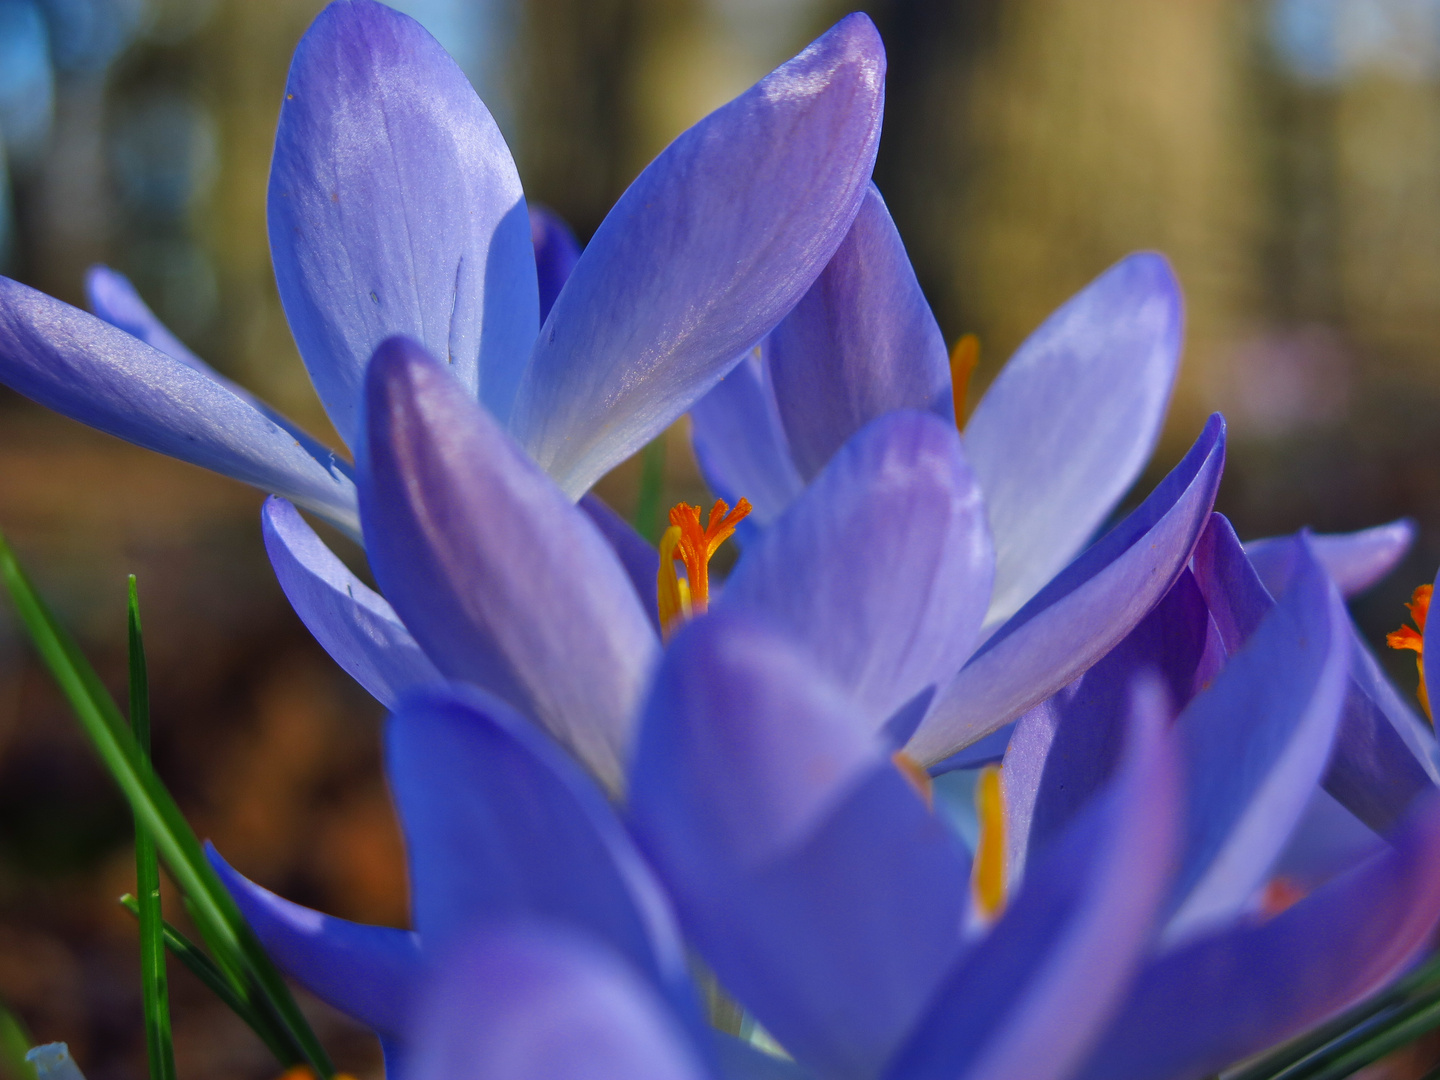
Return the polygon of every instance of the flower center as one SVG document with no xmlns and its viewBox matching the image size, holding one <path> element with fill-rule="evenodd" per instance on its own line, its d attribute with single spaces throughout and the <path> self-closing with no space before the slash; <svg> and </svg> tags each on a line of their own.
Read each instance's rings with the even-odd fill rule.
<svg viewBox="0 0 1440 1080">
<path fill-rule="evenodd" d="M 1387 635 L 1387 642 L 1390 647 L 1397 650 L 1410 649 L 1417 654 L 1416 664 L 1419 677 L 1417 696 L 1427 719 L 1434 723 L 1428 697 L 1423 664 L 1424 632 L 1433 590 L 1432 585 L 1421 585 L 1414 590 L 1411 601 L 1406 605 L 1415 627 L 1403 626 Z"/>
<path fill-rule="evenodd" d="M 669 513 L 670 524 L 659 544 L 660 563 L 657 578 L 657 600 L 662 631 L 667 640 L 683 622 L 694 615 L 704 613 L 708 605 L 708 564 L 720 545 L 733 534 L 737 526 L 751 511 L 751 505 L 742 497 L 732 511 L 722 499 L 716 501 L 703 528 L 700 521 L 701 507 L 679 503 Z M 686 576 L 680 579 L 675 566 L 677 561 L 684 565 Z"/>
<path fill-rule="evenodd" d="M 1006 903 L 1006 829 L 1000 767 L 990 765 L 982 770 L 975 792 L 975 798 L 979 829 L 979 836 L 972 867 L 972 892 L 977 913 L 986 924 L 998 917 Z"/>
</svg>

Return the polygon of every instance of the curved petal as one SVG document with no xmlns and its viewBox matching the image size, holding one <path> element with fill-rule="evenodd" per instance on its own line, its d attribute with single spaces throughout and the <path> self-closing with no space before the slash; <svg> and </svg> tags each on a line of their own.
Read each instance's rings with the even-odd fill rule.
<svg viewBox="0 0 1440 1080">
<path fill-rule="evenodd" d="M 344 464 L 331 452 L 317 458 L 270 417 L 217 381 L 97 318 L 11 280 L 0 277 L 0 381 L 37 402 L 109 434 L 282 495 L 311 510 L 355 537 L 359 532 L 354 485 Z"/>
<path fill-rule="evenodd" d="M 1159 685 L 1144 680 L 1136 687 L 1125 754 L 1112 782 L 1039 857 L 1020 890 L 999 921 L 947 978 L 912 1040 L 885 1075 L 895 1080 L 1061 1080 L 1069 1075 L 1102 1034 L 1141 962 L 1165 896 L 1181 826 L 1182 766 L 1167 730 L 1170 713 Z"/>
<path fill-rule="evenodd" d="M 1230 918 L 1247 905 L 1266 878 L 1324 775 L 1349 685 L 1350 634 L 1342 599 L 1303 538 L 1293 541 L 1295 568 L 1286 589 L 1243 648 L 1227 662 L 1208 690 L 1196 697 L 1176 721 L 1187 764 L 1189 798 L 1184 856 L 1176 876 L 1172 918 L 1165 931 L 1171 943 Z"/>
<path fill-rule="evenodd" d="M 511 431 L 573 499 L 662 430 L 699 398 L 798 301 L 828 261 L 850 227 L 874 164 L 883 106 L 884 49 L 870 19 L 857 13 L 846 18 L 791 61 L 681 135 L 628 188 L 593 236 L 545 324 L 517 398 Z"/>
<path fill-rule="evenodd" d="M 1349 598 L 1365 591 L 1389 574 L 1409 551 L 1417 532 L 1413 520 L 1403 518 L 1386 524 L 1350 533 L 1312 535 L 1310 541 L 1314 554 L 1330 574 L 1343 595 Z M 1278 591 L 1285 566 L 1285 547 L 1288 537 L 1273 537 L 1248 542 L 1245 551 L 1260 578 L 1272 593 Z"/>
<path fill-rule="evenodd" d="M 109 267 L 97 264 L 88 269 L 85 280 L 86 297 L 91 310 L 96 316 L 121 329 L 197 371 L 221 380 L 217 372 L 185 346 L 152 312 L 126 277 Z"/>
<path fill-rule="evenodd" d="M 810 290 L 769 336 L 769 358 L 778 406 L 798 469 L 807 479 L 814 476 L 850 436 L 877 417 L 898 409 L 929 410 L 954 423 L 948 350 L 879 190 L 870 184 L 848 234 Z"/>
<path fill-rule="evenodd" d="M 825 1077 L 873 1076 L 917 1018 L 925 1001 L 959 948 L 968 892 L 968 870 L 964 856 L 839 688 L 820 676 L 786 639 L 749 615 L 719 610 L 685 627 L 672 641 L 646 709 L 632 771 L 631 828 L 673 895 L 687 935 L 729 990 L 796 1059 Z"/>
<path fill-rule="evenodd" d="M 1182 461 L 1134 512 L 1083 554 L 986 641 L 941 695 L 908 748 L 911 754 L 924 763 L 939 762 L 1025 712 L 1072 681 L 1118 643 L 1168 591 L 1185 566 L 1211 510 L 1224 462 L 1224 422 L 1216 415 Z"/>
<path fill-rule="evenodd" d="M 700 1056 L 643 981 L 614 953 L 586 937 L 543 923 L 514 923 L 480 929 L 441 961 L 416 1016 L 407 1080 L 455 1080 L 462 1077 L 483 1077 L 490 1080 L 703 1080 L 709 1074 Z"/>
<path fill-rule="evenodd" d="M 1429 943 L 1440 914 L 1440 805 L 1433 796 L 1420 805 L 1391 848 L 1264 923 L 1248 921 L 1163 956 L 1150 964 L 1133 985 L 1126 1006 L 1077 1080 L 1169 1080 L 1212 1075 L 1253 1054 L 1304 1032 L 1378 989 L 1401 972 Z"/>
<path fill-rule="evenodd" d="M 609 543 L 629 577 L 641 605 L 649 616 L 656 633 L 660 633 L 657 577 L 659 566 L 659 552 L 610 507 L 592 493 L 587 493 L 577 504 L 586 514 Z"/>
<path fill-rule="evenodd" d="M 206 855 L 272 959 L 285 972 L 326 1003 L 377 1032 L 393 1037 L 402 1035 L 424 970 L 416 934 L 388 927 L 360 924 L 329 916 L 288 901 L 240 876 L 207 842 Z"/>
<path fill-rule="evenodd" d="M 858 432 L 739 562 L 717 604 L 760 612 L 804 646 L 827 677 L 851 694 L 874 730 L 925 687 L 948 680 L 971 653 L 989 600 L 993 558 L 983 504 L 954 427 L 930 414 L 905 411 L 884 415 Z"/>
<path fill-rule="evenodd" d="M 986 392 L 965 426 L 965 440 L 985 495 L 997 550 L 996 592 L 988 624 L 998 624 L 1012 615 L 1076 556 L 1140 474 L 1153 449 L 1163 423 L 1179 361 L 1183 319 L 1181 290 L 1166 259 L 1155 253 L 1139 253 L 1122 260 L 1050 316 L 1016 352 Z"/>
<path fill-rule="evenodd" d="M 272 495 L 262 508 L 262 530 L 266 548 L 278 581 L 297 614 L 331 657 L 350 675 L 387 708 L 393 708 L 400 694 L 413 687 L 442 683 L 445 679 L 428 659 L 386 601 L 357 578 L 325 545 L 290 503 Z"/>
<path fill-rule="evenodd" d="M 367 375 L 368 437 L 360 471 L 361 505 L 367 550 L 379 585 L 426 654 L 445 675 L 481 685 L 532 717 L 572 750 L 612 789 L 618 790 L 633 716 L 659 642 L 616 555 L 583 512 L 574 507 L 453 377 L 413 342 L 396 338 L 381 344 Z"/>
<path fill-rule="evenodd" d="M 765 343 L 751 351 L 691 409 L 693 450 L 707 484 L 716 495 L 734 506 L 742 496 L 751 503 L 752 511 L 742 524 L 761 531 L 776 519 L 805 486 L 793 461 L 775 399 L 769 367 L 764 358 Z"/>
<path fill-rule="evenodd" d="M 1008 869 L 1012 880 L 1022 879 L 1029 856 L 1055 838 L 1111 779 L 1123 753 L 1129 701 L 1137 677 L 1159 675 L 1170 702 L 1183 707 L 1200 686 L 1210 618 L 1201 592 L 1187 569 L 1165 597 L 1120 644 L 1072 684 L 1018 720 L 1003 761 L 1007 840 L 1011 848 Z"/>
<path fill-rule="evenodd" d="M 536 262 L 540 320 L 547 318 L 557 296 L 572 272 L 579 258 L 581 249 L 573 233 L 565 221 L 547 208 L 531 205 L 529 213 Z"/>
<path fill-rule="evenodd" d="M 1352 623 L 1351 683 L 1324 787 L 1352 812 L 1378 832 L 1388 832 L 1403 815 L 1415 797 L 1438 783 L 1434 738 L 1428 728 L 1399 697 Z M 1213 515 L 1195 550 L 1194 562 L 1196 575 L 1226 650 L 1238 651 L 1274 603 L 1229 524 L 1220 514 Z M 1278 548 L 1268 557 L 1270 572 L 1282 585 L 1292 571 L 1293 548 Z"/>
<path fill-rule="evenodd" d="M 597 787 L 544 737 L 497 700 L 471 688 L 456 686 L 410 694 L 392 716 L 386 734 L 388 774 L 407 840 L 414 922 L 427 954 L 441 953 L 474 924 L 518 917 L 542 917 L 575 926 L 607 943 L 649 978 L 683 1010 L 694 1011 L 680 939 L 663 894 Z"/>
<path fill-rule="evenodd" d="M 291 434 L 311 456 L 350 476 L 349 464 L 337 458 L 333 451 L 296 424 L 237 384 L 221 375 L 193 353 L 160 322 L 124 275 L 102 265 L 91 266 L 86 276 L 86 293 L 91 309 L 97 316 L 215 381 L 254 407 L 266 417 Z"/>
<path fill-rule="evenodd" d="M 293 58 L 280 115 L 268 192 L 268 228 L 277 284 L 292 331 L 324 405 L 341 436 L 353 447 L 359 434 L 362 375 L 373 350 L 385 337 L 402 333 L 420 340 L 502 419 L 507 415 L 520 373 L 539 327 L 535 259 L 519 176 L 499 130 L 453 60 L 416 21 L 372 0 L 349 0 L 326 6 L 302 39 Z"/>
</svg>

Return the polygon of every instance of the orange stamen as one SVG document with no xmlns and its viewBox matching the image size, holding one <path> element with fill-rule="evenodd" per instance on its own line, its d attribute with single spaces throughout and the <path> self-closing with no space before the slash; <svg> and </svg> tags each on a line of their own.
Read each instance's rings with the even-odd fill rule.
<svg viewBox="0 0 1440 1080">
<path fill-rule="evenodd" d="M 289 1068 L 282 1074 L 279 1080 L 316 1080 L 316 1075 L 313 1069 L 307 1065 L 297 1065 Z M 331 1080 L 354 1080 L 349 1074 L 336 1073 Z"/>
<path fill-rule="evenodd" d="M 970 382 L 979 360 L 979 338 L 971 332 L 961 337 L 952 350 L 950 357 L 953 402 L 957 426 L 963 428 L 966 416 L 965 410 Z"/>
<path fill-rule="evenodd" d="M 700 519 L 701 508 L 681 503 L 670 509 L 670 525 L 660 543 L 660 565 L 657 578 L 659 615 L 663 632 L 667 638 L 685 618 L 704 613 L 708 605 L 708 563 L 722 543 L 732 535 L 738 525 L 751 511 L 751 505 L 742 497 L 732 511 L 722 499 L 716 501 L 703 528 Z M 685 582 L 679 579 L 674 565 L 677 560 L 684 564 L 686 575 Z"/>
<path fill-rule="evenodd" d="M 976 807 L 979 824 L 979 837 L 972 867 L 972 892 L 977 912 L 987 924 L 1003 911 L 1006 900 L 1006 826 L 1000 768 L 992 765 L 983 769 L 975 792 Z"/>
<path fill-rule="evenodd" d="M 1307 893 L 1303 887 L 1291 879 L 1283 876 L 1277 876 L 1269 881 L 1263 889 L 1260 902 L 1261 913 L 1263 917 L 1270 918 L 1283 912 L 1305 897 Z"/>
<path fill-rule="evenodd" d="M 1387 635 L 1387 643 L 1392 649 L 1403 650 L 1408 649 L 1417 653 L 1416 662 L 1419 679 L 1417 697 L 1428 720 L 1434 723 L 1428 696 L 1423 663 L 1424 640 L 1423 636 L 1433 592 L 1433 585 L 1422 585 L 1415 588 L 1410 601 L 1406 606 L 1416 627 L 1403 626 Z"/>
</svg>

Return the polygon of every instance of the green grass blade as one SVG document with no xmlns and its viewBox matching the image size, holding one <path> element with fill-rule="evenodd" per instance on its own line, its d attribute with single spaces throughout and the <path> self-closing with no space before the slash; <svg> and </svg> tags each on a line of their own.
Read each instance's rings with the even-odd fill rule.
<svg viewBox="0 0 1440 1080">
<path fill-rule="evenodd" d="M 198 841 L 164 786 L 158 781 L 115 704 L 94 671 L 45 606 L 23 572 L 7 542 L 0 535 L 0 576 L 9 590 L 26 631 L 68 699 L 83 729 L 129 802 L 136 819 L 149 832 L 170 873 L 192 906 L 198 928 L 233 988 L 261 1014 L 269 1014 L 295 1051 L 282 1064 L 308 1063 L 322 1078 L 334 1076 L 333 1066 L 281 978 L 206 858 Z"/>
<path fill-rule="evenodd" d="M 294 1051 L 277 1041 L 273 1026 L 234 991 L 225 974 L 201 948 L 190 940 L 167 920 L 162 920 L 163 941 L 165 946 L 188 970 L 251 1028 L 280 1060 Z M 132 915 L 138 918 L 140 914 L 139 903 L 133 895 L 125 894 L 118 902 Z"/>
<path fill-rule="evenodd" d="M 176 1074 L 168 993 L 158 859 L 154 842 L 145 826 L 137 819 L 135 826 L 135 853 L 141 963 L 141 977 L 148 1062 L 152 1080 L 176 1080 Z M 131 728 L 139 748 L 148 761 L 150 745 L 148 677 L 140 619 L 136 578 L 132 574 L 128 580 L 128 606 L 129 699 Z"/>
<path fill-rule="evenodd" d="M 638 533 L 653 544 L 658 542 L 665 526 L 663 500 L 666 457 L 666 446 L 665 435 L 663 432 L 643 448 L 641 474 L 633 524 Z"/>
<path fill-rule="evenodd" d="M 17 1017 L 0 1003 L 0 1068 L 10 1080 L 37 1080 L 35 1069 L 26 1057 L 32 1041 Z"/>
</svg>

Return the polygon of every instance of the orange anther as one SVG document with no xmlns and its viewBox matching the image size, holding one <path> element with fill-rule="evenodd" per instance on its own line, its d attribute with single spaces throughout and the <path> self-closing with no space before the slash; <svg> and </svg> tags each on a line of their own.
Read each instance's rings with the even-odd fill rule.
<svg viewBox="0 0 1440 1080">
<path fill-rule="evenodd" d="M 1417 697 L 1427 718 L 1433 723 L 1424 670 L 1424 633 L 1433 591 L 1433 585 L 1421 585 L 1414 590 L 1411 600 L 1406 606 L 1416 627 L 1403 626 L 1387 635 L 1387 643 L 1392 649 L 1414 651 L 1417 655 L 1416 661 L 1419 678 Z"/>
<path fill-rule="evenodd" d="M 975 792 L 979 837 L 972 865 L 972 892 L 977 913 L 988 923 L 1002 913 L 1006 900 L 1006 821 L 1000 768 L 992 765 L 982 770 Z"/>
</svg>

